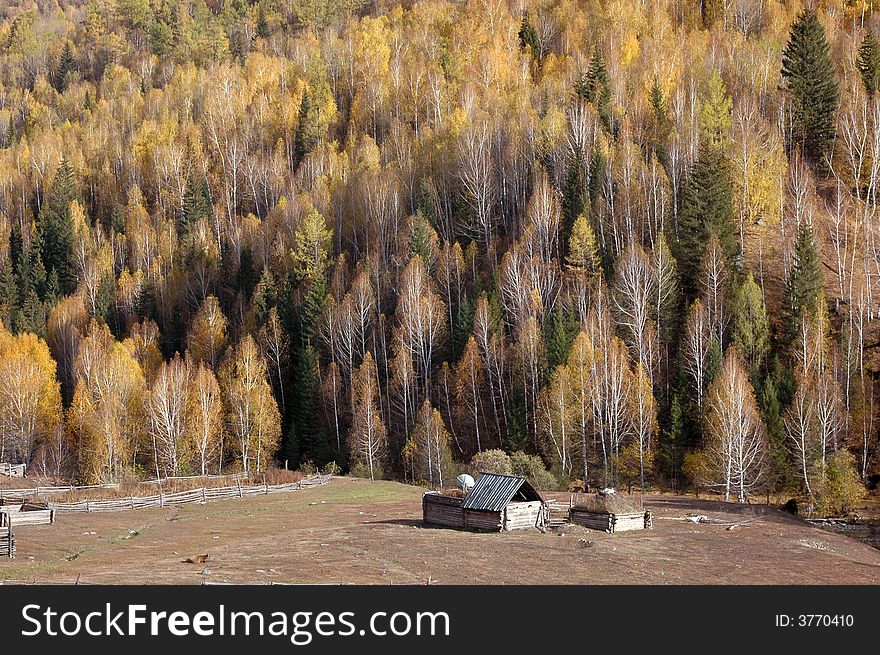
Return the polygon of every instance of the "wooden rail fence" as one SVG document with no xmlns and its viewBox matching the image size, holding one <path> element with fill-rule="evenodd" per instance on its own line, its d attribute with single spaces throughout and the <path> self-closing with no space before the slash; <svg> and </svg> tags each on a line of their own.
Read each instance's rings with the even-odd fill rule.
<svg viewBox="0 0 880 655">
<path fill-rule="evenodd" d="M 25 495 L 47 497 L 53 495 L 82 491 L 119 489 L 121 485 L 117 483 L 78 486 L 72 485 L 46 486 L 40 486 L 18 489 L 4 490 L 0 487 L 0 502 L 7 498 L 19 498 Z M 181 481 L 200 479 L 226 479 L 238 482 L 248 479 L 248 473 L 238 473 L 236 474 L 222 475 L 188 476 L 169 477 L 156 480 L 149 480 L 140 484 L 160 485 L 166 482 Z"/>
<path fill-rule="evenodd" d="M 87 500 L 65 503 L 48 502 L 49 508 L 59 512 L 108 512 L 171 506 L 193 503 L 203 503 L 247 496 L 286 492 L 322 485 L 328 482 L 334 476 L 327 474 L 302 479 L 296 482 L 273 485 L 266 484 L 258 485 L 242 485 L 240 480 L 233 486 L 209 488 L 205 487 L 166 494 L 160 488 L 158 494 L 149 496 L 130 496 L 126 498 L 99 500 Z M 30 495 L 36 490 L 16 490 L 19 494 L 23 491 Z M 12 495 L 6 498 L 12 501 Z M 75 490 L 83 489 L 78 486 Z"/>
<path fill-rule="evenodd" d="M 15 553 L 15 546 L 13 532 L 11 524 L 4 527 L 0 527 L 0 557 L 4 557 L 13 558 Z"/>
<path fill-rule="evenodd" d="M 24 477 L 25 469 L 25 464 L 10 464 L 6 462 L 0 462 L 0 475 L 8 477 Z"/>
</svg>

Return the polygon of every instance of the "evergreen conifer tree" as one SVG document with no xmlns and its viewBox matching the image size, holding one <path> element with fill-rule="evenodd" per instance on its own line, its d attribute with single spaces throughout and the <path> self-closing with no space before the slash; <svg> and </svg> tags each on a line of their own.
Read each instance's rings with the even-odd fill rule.
<svg viewBox="0 0 880 655">
<path fill-rule="evenodd" d="M 71 46 L 70 42 L 67 40 L 59 58 L 53 81 L 53 85 L 61 94 L 65 91 L 68 85 L 70 76 L 76 69 L 76 63 Z"/>
<path fill-rule="evenodd" d="M 18 310 L 19 302 L 19 293 L 18 281 L 11 262 L 8 258 L 0 268 L 0 319 L 8 330 L 14 328 L 14 320 Z"/>
<path fill-rule="evenodd" d="M 785 283 L 785 303 L 784 308 L 787 320 L 787 328 L 791 336 L 797 329 L 801 319 L 801 310 L 806 309 L 810 314 L 814 311 L 819 293 L 823 287 L 823 278 L 820 261 L 815 245 L 811 228 L 804 224 L 799 228 L 792 257 L 791 267 Z"/>
<path fill-rule="evenodd" d="M 732 344 L 736 347 L 744 362 L 748 367 L 753 380 L 760 379 L 756 377 L 763 366 L 770 346 L 770 333 L 768 317 L 761 289 L 755 281 L 752 274 L 748 273 L 744 281 L 738 288 L 734 296 L 733 311 L 734 324 L 732 338 Z"/>
<path fill-rule="evenodd" d="M 569 160 L 563 185 L 561 206 L 562 212 L 562 222 L 560 239 L 563 243 L 567 242 L 576 218 L 585 212 L 589 203 L 588 189 L 586 181 L 583 153 L 577 152 Z"/>
<path fill-rule="evenodd" d="M 53 182 L 48 201 L 40 212 L 37 222 L 37 235 L 40 241 L 40 253 L 42 265 L 47 272 L 56 271 L 64 294 L 69 294 L 74 291 L 76 284 L 72 258 L 72 252 L 74 236 L 69 204 L 74 200 L 82 202 L 73 170 L 66 160 L 62 160 Z"/>
<path fill-rule="evenodd" d="M 880 86 L 880 45 L 874 36 L 872 32 L 868 31 L 861 44 L 857 61 L 857 67 L 861 75 L 866 91 L 870 98 L 874 96 Z"/>
<path fill-rule="evenodd" d="M 301 342 L 304 347 L 308 344 L 312 343 L 324 308 L 327 294 L 326 280 L 323 274 L 319 274 L 310 281 L 308 291 L 304 301 L 300 321 L 300 330 Z"/>
<path fill-rule="evenodd" d="M 182 236 L 186 235 L 201 218 L 210 216 L 212 209 L 212 202 L 208 185 L 203 176 L 192 176 L 187 180 L 183 200 L 183 210 L 178 232 Z"/>
<path fill-rule="evenodd" d="M 526 13 L 527 12 L 523 12 L 522 16 L 520 29 L 518 34 L 521 48 L 529 47 L 533 59 L 540 60 L 540 48 L 537 33 L 531 24 Z"/>
<path fill-rule="evenodd" d="M 256 33 L 259 38 L 266 39 L 270 35 L 270 31 L 265 8 L 264 2 L 260 2 L 258 8 L 258 12 L 256 26 Z"/>
<path fill-rule="evenodd" d="M 803 9 L 792 25 L 789 41 L 783 52 L 782 75 L 786 80 L 791 96 L 794 115 L 796 136 L 808 160 L 821 170 L 826 164 L 826 159 L 830 156 L 835 134 L 834 116 L 838 101 L 838 89 L 825 31 L 814 9 Z"/>
<path fill-rule="evenodd" d="M 591 59 L 586 75 L 575 83 L 575 92 L 578 96 L 594 105 L 607 130 L 612 133 L 614 132 L 611 120 L 611 90 L 606 67 L 604 61 L 598 48 L 596 48 Z"/>
<path fill-rule="evenodd" d="M 297 125 L 294 135 L 293 156 L 292 166 L 295 171 L 307 153 L 312 150 L 314 146 L 313 140 L 309 133 L 309 121 L 311 120 L 312 108 L 310 93 L 306 88 L 303 92 L 298 112 Z"/>
<path fill-rule="evenodd" d="M 321 416 L 320 382 L 318 372 L 318 356 L 313 346 L 309 343 L 300 353 L 294 375 L 296 393 L 292 404 L 293 417 L 287 439 L 282 449 L 282 459 L 288 460 L 290 468 L 297 468 L 307 460 L 320 468 L 331 460 L 330 443 Z"/>
<path fill-rule="evenodd" d="M 705 148 L 693 168 L 683 192 L 679 217 L 677 248 L 676 256 L 684 289 L 690 298 L 696 291 L 700 260 L 710 234 L 714 233 L 718 238 L 727 261 L 731 263 L 739 251 L 728 165 L 722 154 L 715 148 Z"/>
</svg>

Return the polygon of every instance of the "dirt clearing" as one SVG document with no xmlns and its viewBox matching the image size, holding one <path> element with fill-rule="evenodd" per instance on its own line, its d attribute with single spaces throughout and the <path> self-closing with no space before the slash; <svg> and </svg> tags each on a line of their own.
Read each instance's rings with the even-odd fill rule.
<svg viewBox="0 0 880 655">
<path fill-rule="evenodd" d="M 645 497 L 645 505 L 654 512 L 654 530 L 609 535 L 569 525 L 562 534 L 532 530 L 498 534 L 482 534 L 421 526 L 421 489 L 395 483 L 338 478 L 323 486 L 307 490 L 182 507 L 101 514 L 59 513 L 55 525 L 20 527 L 16 532 L 18 554 L 14 560 L 0 559 L 0 580 L 24 583 L 146 583 L 339 583 L 424 584 L 429 580 L 442 584 L 503 583 L 585 584 L 596 583 L 666 584 L 695 583 L 843 584 L 880 582 L 880 552 L 855 540 L 815 528 L 780 511 L 759 506 L 741 506 L 674 496 Z M 694 523 L 683 519 L 697 513 L 739 525 Z"/>
</svg>

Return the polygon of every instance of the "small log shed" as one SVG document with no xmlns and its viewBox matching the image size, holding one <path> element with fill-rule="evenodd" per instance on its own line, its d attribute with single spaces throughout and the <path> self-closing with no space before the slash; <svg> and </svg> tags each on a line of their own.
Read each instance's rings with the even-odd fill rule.
<svg viewBox="0 0 880 655">
<path fill-rule="evenodd" d="M 483 471 L 474 486 L 463 499 L 434 492 L 426 493 L 423 497 L 423 519 L 426 524 L 443 525 L 458 528 L 485 531 L 505 531 L 535 527 L 543 529 L 546 519 L 546 504 L 542 496 L 524 477 Z"/>
</svg>

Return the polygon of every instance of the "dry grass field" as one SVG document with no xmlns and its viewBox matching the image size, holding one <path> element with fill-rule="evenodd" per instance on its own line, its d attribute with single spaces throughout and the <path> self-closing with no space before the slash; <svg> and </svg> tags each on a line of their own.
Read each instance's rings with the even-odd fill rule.
<svg viewBox="0 0 880 655">
<path fill-rule="evenodd" d="M 14 560 L 0 559 L 0 581 L 27 583 L 173 583 L 196 584 L 204 582 L 426 584 L 519 583 L 580 584 L 603 583 L 694 584 L 880 583 L 880 552 L 860 542 L 813 527 L 778 510 L 672 496 L 648 496 L 644 504 L 654 512 L 654 530 L 610 535 L 571 526 L 562 534 L 533 530 L 501 534 L 480 534 L 421 526 L 421 489 L 396 483 L 337 478 L 324 486 L 302 491 L 173 508 L 129 511 L 110 514 L 59 514 L 55 525 L 20 527 L 16 534 L 18 554 Z M 739 523 L 738 527 L 687 522 L 685 517 L 696 513 Z M 186 563 L 182 560 L 207 553 L 205 563 Z"/>
</svg>

